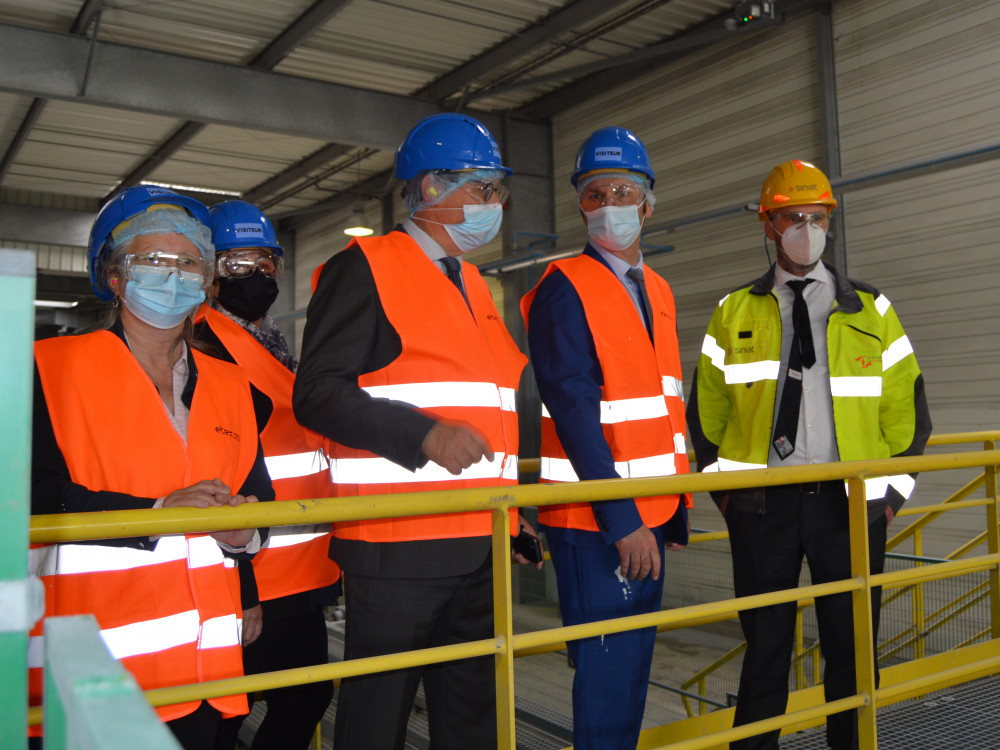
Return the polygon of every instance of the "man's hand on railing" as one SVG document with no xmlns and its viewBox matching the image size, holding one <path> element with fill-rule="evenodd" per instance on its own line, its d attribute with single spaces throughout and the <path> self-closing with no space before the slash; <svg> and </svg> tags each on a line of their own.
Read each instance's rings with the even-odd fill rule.
<svg viewBox="0 0 1000 750">
<path fill-rule="evenodd" d="M 623 577 L 635 580 L 641 580 L 651 574 L 654 581 L 659 579 L 661 567 L 661 559 L 657 542 L 649 528 L 643 525 L 625 537 L 615 542 L 620 558 L 620 570 Z"/>
</svg>

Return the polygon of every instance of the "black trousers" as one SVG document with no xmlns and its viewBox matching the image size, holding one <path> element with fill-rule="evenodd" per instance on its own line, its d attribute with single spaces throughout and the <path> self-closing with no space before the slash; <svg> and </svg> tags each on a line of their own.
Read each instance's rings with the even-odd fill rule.
<svg viewBox="0 0 1000 750">
<path fill-rule="evenodd" d="M 346 679 L 342 683 L 338 699 L 334 741 L 336 750 L 396 750 L 404 746 L 408 717 L 419 683 L 423 679 L 428 715 L 431 750 L 485 750 L 496 746 L 496 723 L 494 658 L 488 656 Z M 371 577 L 348 573 L 345 582 L 346 607 L 345 660 L 484 639 L 493 637 L 492 567 L 489 555 L 482 566 L 468 575 L 427 579 Z"/>
<path fill-rule="evenodd" d="M 263 631 L 258 640 L 244 648 L 244 668 L 247 675 L 328 663 L 328 637 L 323 609 L 318 606 L 292 615 L 277 617 L 270 602 L 263 602 Z M 333 696 L 333 685 L 331 680 L 265 691 L 263 697 L 267 707 L 265 716 L 256 732 L 251 746 L 252 750 L 306 750 Z M 233 750 L 239 730 L 245 716 L 222 720 L 215 750 Z"/>
<path fill-rule="evenodd" d="M 797 587 L 803 556 L 808 562 L 813 584 L 850 578 L 850 569 L 847 498 L 842 483 L 824 483 L 818 493 L 804 492 L 797 486 L 767 488 L 761 513 L 738 509 L 732 501 L 725 507 L 725 518 L 730 531 L 736 596 L 745 596 Z M 793 602 L 741 612 L 740 621 L 747 644 L 740 680 L 734 727 L 782 714 L 786 711 L 797 604 Z M 817 598 L 816 608 L 821 650 L 825 660 L 824 687 L 828 702 L 856 693 L 851 595 L 845 593 Z M 826 741 L 834 750 L 850 750 L 858 746 L 856 710 L 828 716 Z M 869 526 L 869 551 L 872 574 L 883 572 L 887 520 L 883 514 Z M 730 744 L 733 750 L 777 750 L 778 730 Z M 872 590 L 873 630 L 877 642 L 881 588 Z"/>
</svg>

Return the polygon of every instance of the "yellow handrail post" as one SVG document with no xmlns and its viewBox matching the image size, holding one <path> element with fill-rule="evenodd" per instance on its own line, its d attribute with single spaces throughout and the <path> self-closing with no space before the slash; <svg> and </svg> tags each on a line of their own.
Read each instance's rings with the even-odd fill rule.
<svg viewBox="0 0 1000 750">
<path fill-rule="evenodd" d="M 513 636 L 510 531 L 509 515 L 506 506 L 492 509 L 492 543 L 494 626 L 498 649 L 495 658 L 496 677 L 497 750 L 515 750 L 515 707 L 512 640 Z"/>
<path fill-rule="evenodd" d="M 877 750 L 877 735 L 874 696 L 876 688 L 874 671 L 875 657 L 873 639 L 871 590 L 866 492 L 863 479 L 855 477 L 849 480 L 849 513 L 851 577 L 864 582 L 864 586 L 851 592 L 855 643 L 856 688 L 866 701 L 858 708 L 859 750 Z"/>
<path fill-rule="evenodd" d="M 918 583 L 912 588 L 913 616 L 915 639 L 914 654 L 916 658 L 923 658 L 926 654 L 926 617 L 924 593 L 924 583 Z M 923 557 L 922 529 L 918 529 L 914 535 L 914 557 Z M 922 567 L 923 563 L 917 562 L 914 567 Z"/>
<path fill-rule="evenodd" d="M 796 689 L 803 689 L 805 685 L 804 659 L 806 655 L 804 645 L 803 611 L 801 607 L 796 607 L 795 634 L 795 669 Z"/>
<path fill-rule="evenodd" d="M 991 555 L 1000 552 L 1000 510 L 998 506 L 997 475 L 996 466 L 984 466 L 984 483 L 986 497 L 993 501 L 987 506 L 987 534 L 988 550 Z M 990 571 L 991 631 L 991 638 L 1000 638 L 1000 568 L 994 566 Z M 996 441 L 987 439 L 984 443 L 984 449 L 988 451 L 995 449 Z"/>
</svg>

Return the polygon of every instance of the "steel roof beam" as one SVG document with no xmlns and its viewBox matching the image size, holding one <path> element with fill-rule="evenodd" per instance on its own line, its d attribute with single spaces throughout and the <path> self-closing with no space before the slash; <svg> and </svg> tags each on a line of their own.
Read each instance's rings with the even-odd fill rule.
<svg viewBox="0 0 1000 750">
<path fill-rule="evenodd" d="M 87 58 L 89 41 L 75 36 L 0 24 L 0 90 L 138 111 L 182 119 L 224 124 L 379 149 L 395 149 L 415 121 L 440 110 L 434 103 L 412 97 L 365 90 L 349 86 L 105 42 L 98 42 L 86 95 L 79 95 L 79 80 Z M 502 127 L 502 118 L 487 112 L 474 113 L 490 129 Z"/>
<path fill-rule="evenodd" d="M 443 75 L 433 82 L 416 92 L 416 96 L 440 102 L 486 74 L 506 65 L 512 60 L 551 44 L 552 40 L 614 9 L 614 4 L 604 0 L 576 0 L 521 32 L 511 36 L 467 63 Z"/>
<path fill-rule="evenodd" d="M 46 102 L 45 98 L 36 98 L 30 106 L 28 112 L 23 120 L 3 157 L 0 161 L 0 182 L 2 182 L 27 139 L 28 135 L 35 124 L 44 108 Z M 76 35 L 84 35 L 91 21 L 99 10 L 103 0 L 86 0 L 80 10 L 70 29 L 70 33 Z"/>
<path fill-rule="evenodd" d="M 323 147 L 302 159 L 291 166 L 247 191 L 244 196 L 245 201 L 256 203 L 262 198 L 274 194 L 297 180 L 322 167 L 331 161 L 349 152 L 351 147 L 334 143 Z"/>
<path fill-rule="evenodd" d="M 347 4 L 351 0 L 317 0 L 262 51 L 249 62 L 248 67 L 269 70 L 278 64 L 300 44 Z M 136 184 L 152 172 L 161 164 L 172 156 L 205 128 L 205 122 L 187 121 L 135 168 L 120 181 L 115 190 Z"/>
</svg>

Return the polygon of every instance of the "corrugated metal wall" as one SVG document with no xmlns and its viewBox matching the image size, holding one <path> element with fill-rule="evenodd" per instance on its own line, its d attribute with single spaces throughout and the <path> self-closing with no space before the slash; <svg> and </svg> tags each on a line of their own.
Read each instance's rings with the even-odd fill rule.
<svg viewBox="0 0 1000 750">
<path fill-rule="evenodd" d="M 560 248 L 582 247 L 587 238 L 569 180 L 578 146 L 596 128 L 615 124 L 633 129 L 646 145 L 657 177 L 655 188 L 657 203 L 648 226 L 712 209 L 757 200 L 760 182 L 773 165 L 789 158 L 819 159 L 820 141 L 813 20 L 807 15 L 773 29 L 710 46 L 656 72 L 631 81 L 559 116 L 554 122 L 557 196 L 557 228 Z M 760 224 L 749 212 L 648 237 L 651 243 L 674 246 L 673 252 L 649 258 L 649 264 L 670 282 L 676 299 L 682 359 L 687 391 L 711 312 L 719 299 L 736 286 L 761 274 L 767 269 Z"/>
<path fill-rule="evenodd" d="M 822 166 L 814 17 L 810 14 L 730 44 L 721 43 L 606 93 L 557 118 L 554 129 L 558 184 L 566 186 L 577 146 L 596 127 L 615 124 L 633 128 L 646 143 L 657 175 L 657 209 L 649 225 L 756 199 L 760 184 L 772 165 L 790 158 L 806 158 Z M 1000 222 L 994 208 L 1000 193 L 994 161 L 849 192 L 844 202 L 848 274 L 878 286 L 894 302 L 924 371 L 936 432 L 996 428 L 1000 421 L 1000 329 L 995 291 L 1000 287 L 1000 257 L 995 248 Z M 1000 4 L 983 0 L 948 3 L 846 0 L 832 4 L 843 175 L 850 176 L 997 143 L 1000 108 Z M 670 281 L 677 299 L 682 355 L 688 391 L 701 340 L 717 298 L 766 269 L 760 224 L 749 214 L 732 214 L 648 238 L 657 245 L 674 245 L 674 252 L 649 259 L 651 265 Z M 558 195 L 557 220 L 561 248 L 586 240 L 569 188 Z M 956 489 L 956 475 L 930 474 L 919 481 L 916 502 L 928 502 Z M 958 518 L 949 525 L 956 539 L 968 533 Z"/>
<path fill-rule="evenodd" d="M 996 160 L 916 177 L 850 193 L 845 200 L 848 272 L 879 287 L 894 303 L 916 351 L 925 379 L 936 433 L 996 428 L 1000 425 L 1000 303 L 1000 257 L 996 245 L 1000 224 L 996 209 L 1000 196 Z M 1000 143 L 1000 4 L 986 0 L 959 0 L 947 3 L 896 0 L 872 3 L 855 0 L 833 4 L 843 172 L 848 176 Z M 918 482 L 917 502 L 939 498 L 956 488 L 954 472 L 925 474 Z M 950 513 L 941 534 L 956 545 L 983 521 L 980 513 L 971 512 L 963 519 Z"/>
<path fill-rule="evenodd" d="M 647 227 L 756 200 L 761 183 L 773 165 L 791 158 L 809 159 L 823 168 L 814 15 L 805 14 L 774 27 L 702 49 L 655 72 L 629 80 L 556 117 L 553 124 L 558 249 L 581 248 L 586 239 L 569 180 L 577 147 L 592 130 L 609 124 L 632 128 L 646 142 L 657 176 L 657 207 Z M 1000 222 L 995 208 L 1000 191 L 993 161 L 954 169 L 945 164 L 939 172 L 848 192 L 844 201 L 848 274 L 878 286 L 894 303 L 923 366 L 936 432 L 996 428 L 1000 420 L 1000 329 L 995 291 L 1000 287 L 1000 255 L 995 248 Z M 839 0 L 832 5 L 842 170 L 847 177 L 1000 142 L 1000 45 L 1000 3 L 988 1 Z M 675 248 L 648 261 L 671 283 L 677 300 L 682 356 L 688 390 L 699 347 L 713 307 L 721 295 L 767 270 L 761 226 L 752 213 L 729 213 L 723 217 L 648 236 L 649 242 Z M 954 477 L 927 475 L 918 484 L 917 502 L 927 502 L 956 487 Z M 319 228 L 299 232 L 299 252 L 328 254 L 330 245 Z M 335 216 L 318 221 L 329 228 Z"/>
</svg>

